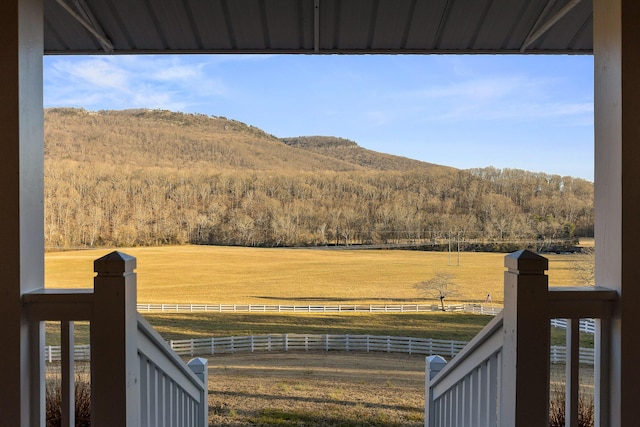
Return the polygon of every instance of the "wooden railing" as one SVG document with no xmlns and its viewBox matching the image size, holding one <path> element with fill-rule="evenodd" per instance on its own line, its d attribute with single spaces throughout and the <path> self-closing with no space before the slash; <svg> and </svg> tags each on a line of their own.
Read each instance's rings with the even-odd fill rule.
<svg viewBox="0 0 640 427">
<path fill-rule="evenodd" d="M 558 318 L 567 319 L 566 376 L 566 426 L 573 427 L 578 426 L 578 373 L 580 361 L 579 336 L 579 318 L 596 318 L 596 336 L 594 398 L 596 426 L 601 426 L 608 417 L 607 397 L 609 338 L 606 331 L 617 300 L 617 292 L 599 287 L 577 288 L 548 288 L 548 279 L 545 272 L 548 268 L 548 259 L 527 251 L 520 251 L 505 257 L 505 308 L 502 315 L 497 317 L 449 363 L 436 356 L 427 359 L 425 427 L 471 426 L 515 426 L 549 425 L 549 385 L 550 319 Z"/>
<path fill-rule="evenodd" d="M 61 364 L 62 427 L 74 426 L 74 359 L 74 321 L 89 321 L 91 349 L 90 367 L 91 383 L 91 426 L 157 426 L 162 419 L 162 425 L 168 427 L 204 427 L 208 425 L 207 385 L 207 367 L 205 359 L 195 359 L 187 366 L 136 311 L 136 259 L 116 251 L 95 261 L 94 270 L 98 273 L 94 280 L 94 290 L 45 289 L 24 295 L 23 300 L 26 307 L 30 324 L 30 341 L 38 351 L 31 355 L 31 412 L 37 414 L 38 424 L 44 425 L 45 414 L 44 321 L 59 321 L 61 326 Z"/>
</svg>

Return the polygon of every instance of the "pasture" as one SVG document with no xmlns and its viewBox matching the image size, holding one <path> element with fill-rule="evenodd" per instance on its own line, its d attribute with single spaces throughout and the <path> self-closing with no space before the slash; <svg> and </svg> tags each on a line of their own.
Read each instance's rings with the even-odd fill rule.
<svg viewBox="0 0 640 427">
<path fill-rule="evenodd" d="M 414 288 L 415 283 L 431 278 L 437 271 L 453 272 L 457 292 L 449 297 L 448 302 L 475 302 L 484 303 L 487 293 L 491 294 L 493 304 L 503 304 L 503 290 L 504 254 L 462 252 L 459 257 L 457 253 L 396 250 L 359 250 L 320 248 L 260 248 L 201 246 L 167 246 L 163 247 L 123 248 L 117 250 L 137 257 L 138 301 L 144 303 L 268 304 L 345 304 L 408 303 L 430 301 L 437 302 L 435 295 L 426 296 Z M 93 261 L 113 250 L 111 249 L 51 252 L 45 255 L 45 286 L 49 288 L 91 288 L 93 279 Z M 577 255 L 550 255 L 549 279 L 552 286 L 576 285 L 572 264 Z"/>
</svg>

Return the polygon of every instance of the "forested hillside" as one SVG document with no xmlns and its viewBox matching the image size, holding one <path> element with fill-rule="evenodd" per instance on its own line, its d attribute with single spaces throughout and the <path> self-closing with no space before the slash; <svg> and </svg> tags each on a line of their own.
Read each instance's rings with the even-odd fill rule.
<svg viewBox="0 0 640 427">
<path fill-rule="evenodd" d="M 479 169 L 460 170 L 365 150 L 352 141 L 325 137 L 277 138 L 254 127 L 226 118 L 147 110 L 95 112 L 73 109 L 50 109 L 45 111 L 45 238 L 48 247 L 161 245 L 187 243 L 274 246 L 374 243 L 437 242 L 453 234 L 458 238 L 502 241 L 550 239 L 593 234 L 593 184 L 585 180 L 516 170 Z"/>
</svg>

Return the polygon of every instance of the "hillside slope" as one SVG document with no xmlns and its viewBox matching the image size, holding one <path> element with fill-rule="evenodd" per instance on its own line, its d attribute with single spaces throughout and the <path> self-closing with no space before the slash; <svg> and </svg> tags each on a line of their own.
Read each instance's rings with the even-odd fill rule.
<svg viewBox="0 0 640 427">
<path fill-rule="evenodd" d="M 106 163 L 139 167 L 190 168 L 211 170 L 332 171 L 396 170 L 400 171 L 429 168 L 435 165 L 406 159 L 400 162 L 398 157 L 374 152 L 358 147 L 355 143 L 347 150 L 318 148 L 314 150 L 290 144 L 255 127 L 222 117 L 180 113 L 161 110 L 133 110 L 92 112 L 81 109 L 61 108 L 45 109 L 45 155 L 47 159 L 70 160 L 86 163 Z"/>
<path fill-rule="evenodd" d="M 363 148 L 359 146 L 353 141 L 342 138 L 323 136 L 303 136 L 303 137 L 281 138 L 285 144 L 315 153 L 340 160 L 370 169 L 379 170 L 407 171 L 412 170 L 422 170 L 441 166 L 404 157 L 381 153 Z"/>
</svg>

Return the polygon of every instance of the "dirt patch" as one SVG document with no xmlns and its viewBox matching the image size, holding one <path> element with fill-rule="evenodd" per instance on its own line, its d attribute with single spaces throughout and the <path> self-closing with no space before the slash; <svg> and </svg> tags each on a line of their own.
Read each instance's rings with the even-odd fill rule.
<svg viewBox="0 0 640 427">
<path fill-rule="evenodd" d="M 215 426 L 279 425 L 284 426 L 422 426 L 424 409 L 424 357 L 381 353 L 285 353 L 220 355 L 209 358 L 209 405 L 210 425 Z"/>
</svg>

